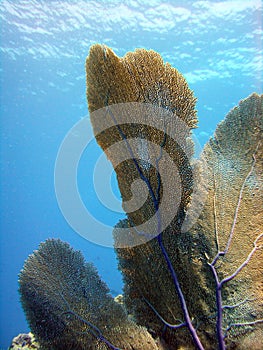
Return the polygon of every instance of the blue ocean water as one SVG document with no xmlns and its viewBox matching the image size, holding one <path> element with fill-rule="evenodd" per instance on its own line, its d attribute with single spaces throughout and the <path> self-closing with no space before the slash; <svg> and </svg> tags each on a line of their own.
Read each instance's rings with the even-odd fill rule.
<svg viewBox="0 0 263 350">
<path fill-rule="evenodd" d="M 114 296 L 121 292 L 122 284 L 113 249 L 93 244 L 79 235 L 68 225 L 57 204 L 54 186 L 54 167 L 59 147 L 67 132 L 78 122 L 88 115 L 85 91 L 85 60 L 91 44 L 100 43 L 108 45 L 120 56 L 139 47 L 156 50 L 167 61 L 183 73 L 198 99 L 199 128 L 194 132 L 202 146 L 213 133 L 216 126 L 231 108 L 254 91 L 260 93 L 262 88 L 262 5 L 260 0 L 198 1 L 120 0 L 83 1 L 30 1 L 20 0 L 14 1 L 2 0 L 0 4 L 1 28 L 1 84 L 1 235 L 0 254 L 1 264 L 0 277 L 1 281 L 0 302 L 0 348 L 7 348 L 12 338 L 20 332 L 27 332 L 28 328 L 19 301 L 17 278 L 25 259 L 44 240 L 51 237 L 58 237 L 70 243 L 73 247 L 82 251 L 86 259 L 95 263 L 101 276 L 108 284 Z M 124 214 L 107 209 L 98 199 L 93 184 L 93 169 L 101 151 L 93 141 L 82 157 L 79 168 L 79 188 L 85 203 L 97 220 L 113 226 Z M 116 181 L 112 175 L 113 192 L 117 193 Z"/>
</svg>

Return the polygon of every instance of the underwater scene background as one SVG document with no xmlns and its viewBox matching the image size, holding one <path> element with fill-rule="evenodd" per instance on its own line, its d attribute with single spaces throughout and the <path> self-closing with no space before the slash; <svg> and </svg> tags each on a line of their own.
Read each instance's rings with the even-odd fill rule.
<svg viewBox="0 0 263 350">
<path fill-rule="evenodd" d="M 54 166 L 60 144 L 71 127 L 88 114 L 86 96 L 85 60 L 91 45 L 95 43 L 107 44 L 119 57 L 138 48 L 152 49 L 160 53 L 164 61 L 175 67 L 183 74 L 198 100 L 197 105 L 199 121 L 199 128 L 194 131 L 202 147 L 227 112 L 241 100 L 253 92 L 262 93 L 262 6 L 261 1 L 103 1 L 9 1 L 3 0 L 0 4 L 1 30 L 1 242 L 0 338 L 0 348 L 7 348 L 12 338 L 20 332 L 28 332 L 28 327 L 19 301 L 17 276 L 25 260 L 40 243 L 48 238 L 61 238 L 75 248 L 82 251 L 87 261 L 94 262 L 102 278 L 110 287 L 113 297 L 122 292 L 122 283 L 113 249 L 99 246 L 89 242 L 79 235 L 69 226 L 61 213 L 57 203 L 54 186 Z M 94 140 L 82 156 L 78 170 L 78 184 L 81 196 L 88 209 L 98 221 L 114 226 L 125 214 L 109 210 L 100 200 L 93 185 L 93 172 L 96 162 L 102 153 Z M 114 174 L 111 180 L 113 193 L 120 199 Z"/>
</svg>

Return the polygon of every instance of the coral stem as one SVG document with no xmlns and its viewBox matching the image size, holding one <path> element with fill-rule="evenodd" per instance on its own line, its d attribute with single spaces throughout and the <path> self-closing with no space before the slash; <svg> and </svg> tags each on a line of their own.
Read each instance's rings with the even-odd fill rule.
<svg viewBox="0 0 263 350">
<path fill-rule="evenodd" d="M 91 330 L 91 334 L 92 334 L 99 340 L 105 343 L 110 349 L 115 350 L 123 350 L 121 349 L 116 347 L 111 343 L 103 336 L 101 331 L 94 325 L 88 321 L 84 319 L 79 315 L 73 311 L 71 310 L 69 310 L 62 313 L 63 314 L 71 314 L 89 327 L 93 328 L 94 330 Z M 95 331 L 99 333 L 96 336 L 96 333 L 94 331 L 95 329 Z"/>
<path fill-rule="evenodd" d="M 172 324 L 166 321 L 158 312 L 154 307 L 147 299 L 143 297 L 143 298 L 147 304 L 154 312 L 158 317 L 165 325 L 166 326 L 173 329 L 176 329 L 186 326 L 186 323 L 180 322 L 182 323 L 176 324 Z"/>
<path fill-rule="evenodd" d="M 151 196 L 153 200 L 156 212 L 158 209 L 158 205 L 157 200 L 154 193 L 149 181 L 147 177 L 145 176 L 144 175 L 140 168 L 140 167 L 136 159 L 133 151 L 129 143 L 127 138 L 117 121 L 109 106 L 107 106 L 107 111 L 110 115 L 116 126 L 120 135 L 125 143 L 132 159 L 139 174 L 139 175 L 141 178 L 146 184 L 149 190 Z"/>
<path fill-rule="evenodd" d="M 236 270 L 233 274 L 227 277 L 220 281 L 219 282 L 218 274 L 216 270 L 215 265 L 219 257 L 223 255 L 222 252 L 217 254 L 212 263 L 208 264 L 211 268 L 216 284 L 216 293 L 217 315 L 217 326 L 216 324 L 217 331 L 217 335 L 219 347 L 220 350 L 225 350 L 225 342 L 224 340 L 226 336 L 223 333 L 222 325 L 223 319 L 223 309 L 227 307 L 222 305 L 222 293 L 221 293 L 223 285 L 228 282 L 235 278 L 240 272 L 249 262 L 254 254 L 259 248 L 259 246 L 257 246 L 257 242 L 263 237 L 263 232 L 254 240 L 254 247 L 248 255 L 246 259 Z M 262 323 L 262 319 L 258 321 L 255 321 L 249 324 Z M 241 324 L 234 324 L 237 326 L 246 325 L 245 323 Z M 231 328 L 229 326 L 227 330 Z"/>
<path fill-rule="evenodd" d="M 233 327 L 239 327 L 252 326 L 258 324 L 263 323 L 263 319 L 258 319 L 260 320 L 256 320 L 251 322 L 238 323 L 230 324 L 227 328 L 225 332 L 225 336 L 226 338 L 226 333 Z"/>
<path fill-rule="evenodd" d="M 216 326 L 217 334 L 219 349 L 221 350 L 225 350 L 225 344 L 223 332 L 222 328 L 223 316 L 222 293 L 221 295 L 221 292 L 222 286 L 219 280 L 217 272 L 215 266 L 217 259 L 213 259 L 215 260 L 210 264 L 209 265 L 211 268 L 216 284 L 216 296 L 217 316 L 217 321 Z"/>
<path fill-rule="evenodd" d="M 254 242 L 254 247 L 248 255 L 246 259 L 236 270 L 233 274 L 223 279 L 220 284 L 221 284 L 221 286 L 225 283 L 229 282 L 230 281 L 237 276 L 240 271 L 248 264 L 256 250 L 257 250 L 260 248 L 256 245 L 258 241 L 262 236 L 263 238 L 263 233 L 261 233 L 256 239 Z"/>
<path fill-rule="evenodd" d="M 204 350 L 204 348 L 199 338 L 195 329 L 192 324 L 191 320 L 185 300 L 184 296 L 179 283 L 177 276 L 163 243 L 161 234 L 159 234 L 158 237 L 158 242 L 161 249 L 163 255 L 166 261 L 167 265 L 172 277 L 179 299 L 182 309 L 184 315 L 185 323 L 188 328 L 191 335 L 196 346 L 198 350 Z"/>
</svg>

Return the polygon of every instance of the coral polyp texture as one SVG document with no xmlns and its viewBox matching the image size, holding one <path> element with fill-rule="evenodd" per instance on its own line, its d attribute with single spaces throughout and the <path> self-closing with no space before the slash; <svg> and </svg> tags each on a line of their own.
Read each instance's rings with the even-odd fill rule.
<svg viewBox="0 0 263 350">
<path fill-rule="evenodd" d="M 263 349 L 263 174 L 263 132 L 262 97 L 254 93 L 239 103 L 218 126 L 214 135 L 205 146 L 198 161 L 193 158 L 194 152 L 191 130 L 196 127 L 197 121 L 194 96 L 182 74 L 163 61 L 159 54 L 151 50 L 138 49 L 120 58 L 106 46 L 94 44 L 86 61 L 87 81 L 87 95 L 91 121 L 96 139 L 115 169 L 127 219 L 118 222 L 113 231 L 116 252 L 124 283 L 124 291 L 121 305 L 114 300 L 92 264 L 85 263 L 81 254 L 59 240 L 47 240 L 28 258 L 19 278 L 21 299 L 30 327 L 42 349 L 161 349 L 165 350 L 188 349 L 221 349 Z"/>
<path fill-rule="evenodd" d="M 118 57 L 111 49 L 103 45 L 95 45 L 91 47 L 89 55 L 86 61 L 87 83 L 87 94 L 89 106 L 89 111 L 92 112 L 108 105 L 131 102 L 139 102 L 155 104 L 176 112 L 179 117 L 185 121 L 189 127 L 195 127 L 197 123 L 195 106 L 196 100 L 185 79 L 182 74 L 168 63 L 164 63 L 160 55 L 156 52 L 152 50 L 138 49 L 134 52 L 129 52 L 122 58 Z"/>
</svg>

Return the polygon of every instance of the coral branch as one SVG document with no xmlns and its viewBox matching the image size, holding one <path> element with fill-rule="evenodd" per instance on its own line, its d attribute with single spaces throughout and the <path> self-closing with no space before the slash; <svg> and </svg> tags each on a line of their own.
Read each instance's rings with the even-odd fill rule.
<svg viewBox="0 0 263 350">
<path fill-rule="evenodd" d="M 220 283 L 216 269 L 214 265 L 215 264 L 217 260 L 215 258 L 213 262 L 214 263 L 208 264 L 211 268 L 216 284 L 216 298 L 217 316 L 217 320 L 216 325 L 218 342 L 219 348 L 220 350 L 224 350 L 225 349 L 225 345 L 223 332 L 222 328 L 223 316 L 223 311 L 222 300 L 221 287 Z"/>
<path fill-rule="evenodd" d="M 158 210 L 158 203 L 150 183 L 148 178 L 145 176 L 144 175 L 140 167 L 132 149 L 125 134 L 120 126 L 117 121 L 115 117 L 110 108 L 110 106 L 106 106 L 107 110 L 109 113 L 123 140 L 125 142 L 131 157 L 134 163 L 139 175 L 144 182 L 145 182 L 147 186 L 151 196 L 153 200 L 154 206 L 156 210 L 157 212 Z"/>
<path fill-rule="evenodd" d="M 167 264 L 168 268 L 170 272 L 177 292 L 181 306 L 184 316 L 186 325 L 188 328 L 191 335 L 196 346 L 199 350 L 204 350 L 204 348 L 199 338 L 195 329 L 192 324 L 191 320 L 183 293 L 175 271 L 172 265 L 171 261 L 163 244 L 161 235 L 159 235 L 158 238 L 158 242 L 159 244 Z"/>
<path fill-rule="evenodd" d="M 224 337 L 226 337 L 227 332 L 232 328 L 235 327 L 239 327 L 252 326 L 258 324 L 263 323 L 263 319 L 259 319 L 261 320 L 256 320 L 251 322 L 235 323 L 229 325 L 226 330 L 225 333 Z"/>
<path fill-rule="evenodd" d="M 248 255 L 246 259 L 236 270 L 233 274 L 223 279 L 220 283 L 220 287 L 222 287 L 223 284 L 228 282 L 230 281 L 237 276 L 240 271 L 248 264 L 251 259 L 253 255 L 260 247 L 256 245 L 256 244 L 261 237 L 263 237 L 263 233 L 261 233 L 256 239 L 253 244 L 254 246 L 254 247 Z"/>
<path fill-rule="evenodd" d="M 97 339 L 105 343 L 110 349 L 115 350 L 123 350 L 121 349 L 116 347 L 108 340 L 104 337 L 100 329 L 96 326 L 87 320 L 85 319 L 75 312 L 70 308 L 69 304 L 65 298 L 62 293 L 59 292 L 59 294 L 64 301 L 68 308 L 68 310 L 63 312 L 61 315 L 61 316 L 64 314 L 70 314 L 72 315 L 90 328 L 88 331 L 89 332 Z M 60 284 L 60 285 L 62 289 L 61 282 Z M 81 332 L 84 333 L 86 332 Z"/>
<path fill-rule="evenodd" d="M 162 142 L 160 146 L 160 152 L 159 156 L 156 160 L 156 164 L 157 178 L 158 176 L 157 183 L 158 183 L 157 188 L 156 194 L 157 200 L 158 205 L 160 201 L 160 197 L 161 181 L 159 169 L 159 163 L 162 158 L 163 148 L 166 142 L 167 135 L 165 131 L 165 126 L 164 128 L 164 137 Z"/>
<path fill-rule="evenodd" d="M 176 329 L 186 326 L 186 323 L 180 322 L 182 323 L 176 324 L 172 324 L 166 321 L 158 312 L 154 307 L 147 299 L 143 297 L 143 298 L 147 304 L 154 312 L 163 323 L 168 327 L 174 329 Z"/>
<path fill-rule="evenodd" d="M 213 211 L 214 219 L 215 233 L 217 249 L 218 253 L 220 252 L 220 244 L 218 232 L 217 218 L 216 201 L 216 182 L 215 175 L 213 172 L 213 187 L 215 192 L 213 196 Z"/>
<path fill-rule="evenodd" d="M 263 235 L 263 233 L 262 233 L 255 239 L 254 243 L 254 247 L 248 255 L 246 259 L 236 270 L 233 274 L 227 277 L 220 281 L 219 282 L 218 274 L 215 267 L 216 262 L 220 255 L 221 254 L 218 254 L 211 264 L 208 264 L 210 267 L 212 271 L 216 284 L 216 292 L 217 314 L 217 335 L 218 339 L 219 347 L 220 350 L 224 350 L 225 348 L 225 343 L 224 341 L 225 337 L 223 333 L 222 325 L 223 319 L 223 309 L 228 308 L 230 308 L 230 306 L 223 306 L 222 303 L 222 288 L 224 284 L 230 281 L 236 277 L 244 267 L 248 264 L 252 257 L 255 252 L 260 248 L 257 244 L 257 243 Z M 247 325 L 245 324 L 235 324 L 238 325 Z M 253 321 L 250 325 L 255 324 Z M 243 303 L 240 303 L 236 305 L 240 305 Z M 259 323 L 261 322 L 257 322 L 255 323 Z"/>
<path fill-rule="evenodd" d="M 68 310 L 65 311 L 61 313 L 61 316 L 65 314 L 71 314 L 73 315 L 87 325 L 92 329 L 90 330 L 89 331 L 96 337 L 98 337 L 94 331 L 95 330 L 98 334 L 100 337 L 102 334 L 102 333 L 99 328 L 94 325 L 90 322 L 79 315 L 72 310 L 71 309 L 69 304 L 63 295 L 62 292 L 58 292 L 58 295 L 62 298 L 66 305 L 68 309 Z M 61 284 L 61 282 L 59 282 L 61 290 L 63 290 L 63 288 Z"/>
<path fill-rule="evenodd" d="M 233 237 L 239 211 L 242 199 L 243 192 L 245 187 L 245 185 L 248 179 L 251 175 L 254 169 L 254 168 L 256 162 L 256 158 L 254 153 L 253 155 L 253 161 L 250 170 L 247 175 L 241 187 L 237 204 L 234 216 L 233 222 L 230 233 L 228 241 L 226 247 L 224 251 L 224 254 L 228 254 L 227 253 L 230 247 L 231 242 Z M 255 152 L 256 154 L 259 144 L 259 143 L 258 144 Z"/>
<path fill-rule="evenodd" d="M 222 303 L 222 288 L 224 284 L 230 281 L 237 276 L 244 267 L 248 264 L 256 250 L 258 250 L 260 246 L 257 246 L 257 243 L 263 235 L 263 233 L 262 233 L 255 239 L 254 243 L 254 247 L 248 255 L 246 260 L 239 266 L 233 274 L 227 277 L 220 281 L 219 282 L 218 274 L 216 270 L 215 265 L 220 255 L 221 254 L 218 254 L 211 264 L 208 264 L 210 267 L 212 271 L 216 284 L 216 293 L 217 315 L 217 335 L 218 339 L 219 347 L 220 350 L 224 350 L 225 348 L 225 343 L 224 341 L 225 337 L 223 333 L 222 325 L 223 319 L 223 309 L 227 308 L 231 308 L 228 306 L 223 306 Z M 241 305 L 241 303 L 238 304 Z M 250 323 L 253 324 L 255 323 Z"/>
<path fill-rule="evenodd" d="M 71 310 L 69 310 L 62 313 L 61 316 L 64 314 L 70 314 L 72 315 L 86 325 L 91 328 L 89 331 L 95 338 L 105 343 L 110 349 L 115 350 L 123 350 L 121 349 L 116 347 L 104 337 L 98 327 L 97 327 L 88 321 L 83 318 L 75 312 Z M 95 330 L 98 334 L 97 334 L 93 331 Z M 82 332 L 83 334 L 86 332 Z"/>
<path fill-rule="evenodd" d="M 223 305 L 222 308 L 225 309 L 233 309 L 238 307 L 248 302 L 256 300 L 254 299 L 246 299 L 236 304 L 232 305 Z"/>
</svg>

